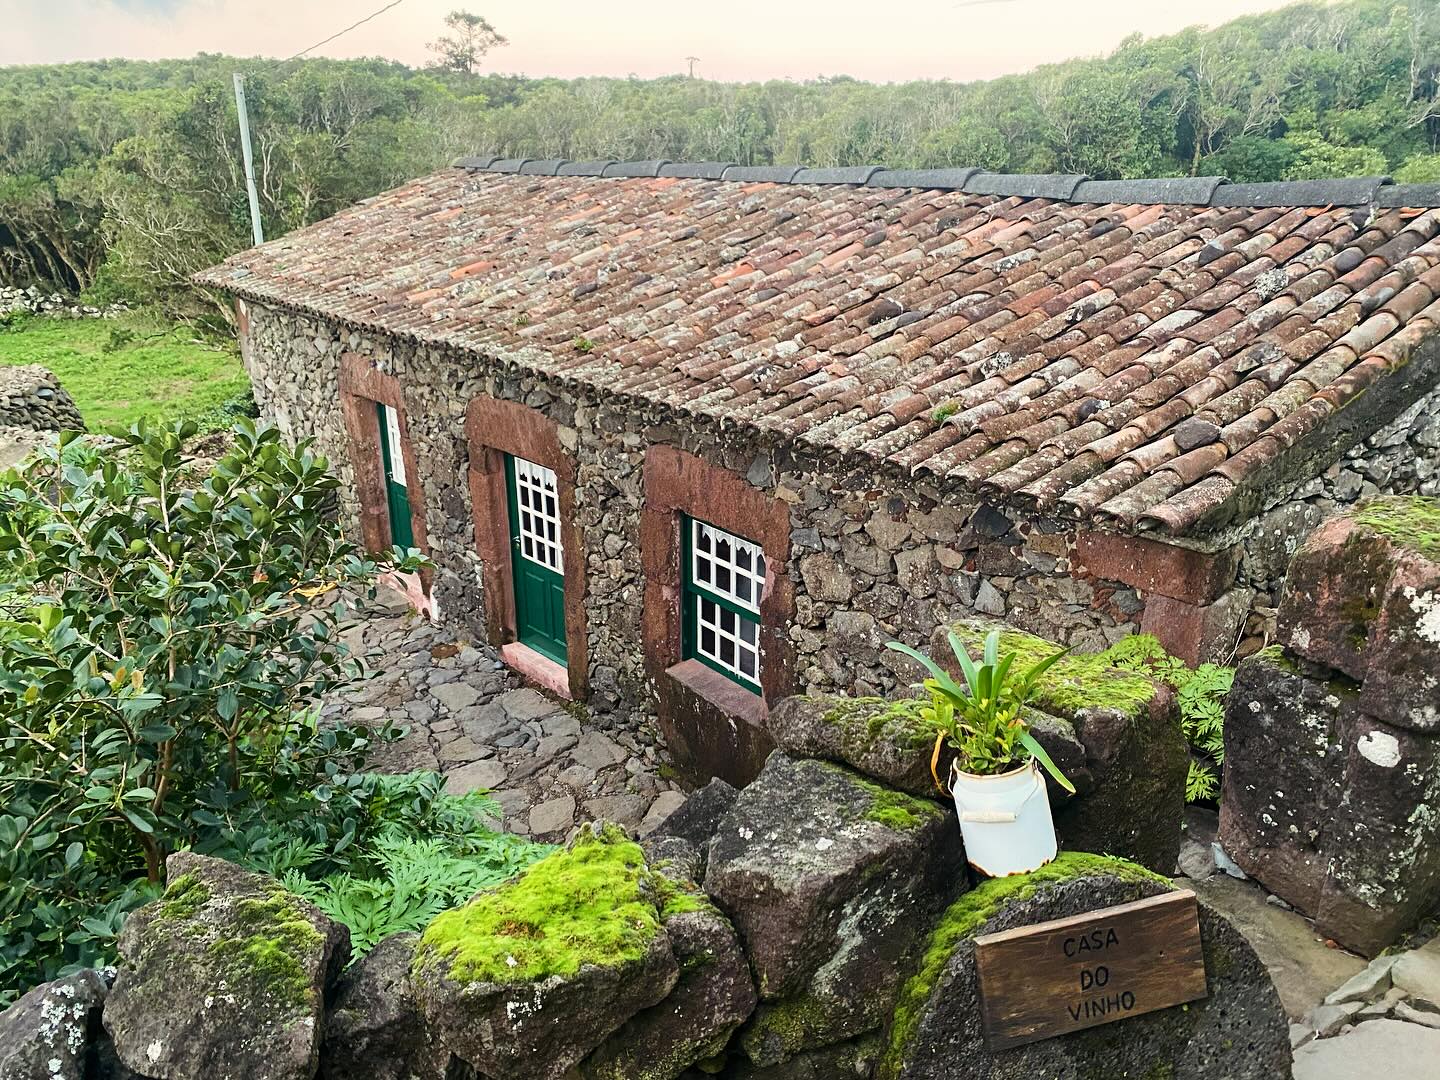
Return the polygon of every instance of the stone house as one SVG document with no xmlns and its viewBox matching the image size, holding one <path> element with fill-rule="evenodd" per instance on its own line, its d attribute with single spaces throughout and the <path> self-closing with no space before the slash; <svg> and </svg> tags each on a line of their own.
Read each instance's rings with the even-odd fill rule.
<svg viewBox="0 0 1440 1080">
<path fill-rule="evenodd" d="M 892 636 L 922 645 L 939 622 L 973 610 L 1087 649 L 1144 629 L 1190 660 L 1256 650 L 1266 639 L 1287 557 L 1329 509 L 1373 492 L 1435 492 L 1440 429 L 1440 185 L 1394 185 L 1384 178 L 1246 186 L 1213 179 L 1110 181 L 976 172 L 476 159 L 413 182 L 227 261 L 197 279 L 235 296 L 241 349 L 264 413 L 293 437 L 313 437 L 345 481 L 345 511 L 370 546 L 412 541 L 435 562 L 414 599 L 438 618 L 463 620 L 532 680 L 579 701 L 654 709 L 678 760 L 694 772 L 747 781 L 768 754 L 767 705 L 794 691 L 883 692 L 914 677 L 882 648 Z"/>
</svg>

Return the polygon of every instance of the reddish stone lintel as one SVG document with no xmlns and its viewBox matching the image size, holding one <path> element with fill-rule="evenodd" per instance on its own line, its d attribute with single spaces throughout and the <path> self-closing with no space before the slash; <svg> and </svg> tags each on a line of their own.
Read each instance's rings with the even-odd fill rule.
<svg viewBox="0 0 1440 1080">
<path fill-rule="evenodd" d="M 1149 539 L 1089 531 L 1077 533 L 1072 561 L 1078 569 L 1095 578 L 1121 582 L 1147 594 L 1157 594 L 1196 605 L 1206 605 L 1218 599 L 1234 583 L 1242 551 L 1237 545 L 1212 554 Z"/>
<path fill-rule="evenodd" d="M 1193 666 L 1206 662 L 1223 663 L 1230 660 L 1254 596 L 1253 590 L 1237 588 L 1226 593 L 1213 604 L 1197 605 L 1155 593 L 1147 599 L 1142 619 L 1141 632 L 1153 635 L 1170 654 Z"/>
<path fill-rule="evenodd" d="M 500 650 L 501 660 L 528 681 L 546 689 L 565 700 L 572 700 L 569 672 L 566 668 L 522 643 L 517 641 L 504 644 Z"/>
</svg>

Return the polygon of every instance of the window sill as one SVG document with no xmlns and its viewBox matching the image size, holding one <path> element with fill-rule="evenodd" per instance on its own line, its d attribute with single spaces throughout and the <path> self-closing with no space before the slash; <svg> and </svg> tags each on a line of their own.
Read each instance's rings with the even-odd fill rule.
<svg viewBox="0 0 1440 1080">
<path fill-rule="evenodd" d="M 748 690 L 696 660 L 688 659 L 667 669 L 665 675 L 728 716 L 762 727 L 768 715 L 768 707 L 763 697 Z"/>
<path fill-rule="evenodd" d="M 565 700 L 572 700 L 568 669 L 521 642 L 512 642 L 502 646 L 500 652 L 502 662 L 528 680 L 550 691 Z"/>
</svg>

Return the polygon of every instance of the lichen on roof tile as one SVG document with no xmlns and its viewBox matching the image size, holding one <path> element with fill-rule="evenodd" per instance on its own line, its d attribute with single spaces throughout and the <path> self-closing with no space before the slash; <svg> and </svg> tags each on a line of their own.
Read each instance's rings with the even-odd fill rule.
<svg viewBox="0 0 1440 1080">
<path fill-rule="evenodd" d="M 1306 468 L 1337 414 L 1373 402 L 1387 379 L 1407 380 L 1413 395 L 1440 378 L 1440 208 L 1387 206 L 1382 179 L 1260 187 L 1193 181 L 1090 182 L 1078 177 L 1001 178 L 972 171 L 813 170 L 709 164 L 464 160 L 222 263 L 196 280 L 246 297 L 473 355 L 671 412 L 709 417 L 878 470 L 923 475 L 1017 507 L 1119 528 L 1179 534 L 1218 527 L 1291 458 Z M 1179 202 L 1124 202 L 1151 194 Z M 1411 185 L 1405 197 L 1434 195 Z"/>
</svg>

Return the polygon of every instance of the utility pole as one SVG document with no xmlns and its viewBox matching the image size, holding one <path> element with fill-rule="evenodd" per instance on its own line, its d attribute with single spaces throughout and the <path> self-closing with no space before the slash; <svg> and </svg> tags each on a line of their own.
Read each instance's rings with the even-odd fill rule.
<svg viewBox="0 0 1440 1080">
<path fill-rule="evenodd" d="M 700 58 L 691 56 L 685 58 L 689 66 L 689 77 L 693 80 L 695 77 L 695 66 L 700 60 Z"/>
<path fill-rule="evenodd" d="M 264 238 L 257 192 L 254 176 L 252 148 L 248 120 L 243 77 L 239 72 L 233 74 L 233 81 L 242 147 L 243 160 L 247 189 L 254 244 L 258 246 L 264 242 Z"/>
</svg>

